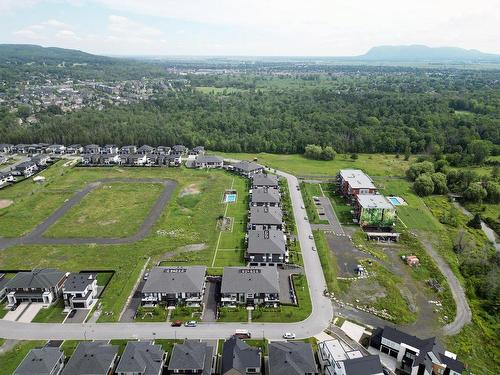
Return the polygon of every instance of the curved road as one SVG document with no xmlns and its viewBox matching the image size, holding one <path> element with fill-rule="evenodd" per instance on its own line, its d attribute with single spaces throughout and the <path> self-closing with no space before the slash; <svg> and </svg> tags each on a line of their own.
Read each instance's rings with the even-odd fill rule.
<svg viewBox="0 0 500 375">
<path fill-rule="evenodd" d="M 189 338 L 212 339 L 229 337 L 237 329 L 248 329 L 254 338 L 265 337 L 269 339 L 280 339 L 284 332 L 294 332 L 298 338 L 305 338 L 313 336 L 321 332 L 328 327 L 333 314 L 332 302 L 323 295 L 326 285 L 322 269 L 317 252 L 310 250 L 315 243 L 307 236 L 312 232 L 309 222 L 304 219 L 305 213 L 301 208 L 303 204 L 302 196 L 297 189 L 298 181 L 295 176 L 277 171 L 279 175 L 285 177 L 287 181 L 296 222 L 298 239 L 302 250 L 305 271 L 310 291 L 312 307 L 312 314 L 302 322 L 292 323 L 201 323 L 195 328 L 179 327 L 175 328 L 165 323 L 98 323 L 70 324 L 35 323 L 23 323 L 0 320 L 0 335 L 5 338 L 36 340 L 34 339 L 94 339 L 98 340 L 119 339 Z"/>
<path fill-rule="evenodd" d="M 16 245 L 33 244 L 67 244 L 71 245 L 96 243 L 97 244 L 120 244 L 137 242 L 145 237 L 160 216 L 165 206 L 169 201 L 177 183 L 174 180 L 153 178 L 142 178 L 138 179 L 130 178 L 105 178 L 88 184 L 82 189 L 78 191 L 51 215 L 29 233 L 19 238 L 0 238 L 0 250 Z M 44 232 L 64 215 L 74 206 L 80 202 L 85 196 L 103 183 L 110 183 L 112 182 L 145 183 L 158 183 L 164 185 L 164 189 L 158 198 L 143 222 L 139 230 L 132 236 L 120 238 L 94 238 L 90 237 L 80 238 L 55 238 L 43 237 Z"/>
</svg>

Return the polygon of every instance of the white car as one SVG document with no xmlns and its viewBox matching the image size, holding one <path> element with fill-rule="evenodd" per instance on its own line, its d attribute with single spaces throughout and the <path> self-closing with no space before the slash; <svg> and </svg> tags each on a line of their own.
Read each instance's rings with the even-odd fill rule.
<svg viewBox="0 0 500 375">
<path fill-rule="evenodd" d="M 313 245 L 312 247 L 312 251 L 316 251 L 316 249 Z"/>
<path fill-rule="evenodd" d="M 187 327 L 196 327 L 197 324 L 196 321 L 188 321 L 186 322 L 185 322 L 184 326 Z"/>
<path fill-rule="evenodd" d="M 311 234 L 309 234 L 308 238 L 309 236 L 309 239 L 314 239 L 313 235 Z"/>
<path fill-rule="evenodd" d="M 283 338 L 286 339 L 295 339 L 296 337 L 296 335 L 295 334 L 290 332 L 287 332 L 283 334 Z"/>
</svg>

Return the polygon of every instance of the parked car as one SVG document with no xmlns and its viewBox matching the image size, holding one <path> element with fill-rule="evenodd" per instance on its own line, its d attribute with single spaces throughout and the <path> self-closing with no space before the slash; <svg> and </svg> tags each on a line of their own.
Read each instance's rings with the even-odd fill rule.
<svg viewBox="0 0 500 375">
<path fill-rule="evenodd" d="M 244 329 L 240 329 L 235 331 L 235 336 L 241 339 L 249 339 L 251 338 L 251 334 L 248 330 Z"/>
<path fill-rule="evenodd" d="M 77 309 L 71 309 L 67 316 L 68 320 L 69 319 L 74 317 L 77 311 L 75 310 Z"/>
<path fill-rule="evenodd" d="M 314 239 L 313 235 L 311 234 L 309 234 L 309 239 Z"/>
<path fill-rule="evenodd" d="M 306 215 L 304 218 L 305 221 L 308 221 L 308 217 Z"/>
<path fill-rule="evenodd" d="M 197 324 L 196 321 L 188 321 L 184 323 L 184 326 L 187 327 L 196 327 Z"/>
<path fill-rule="evenodd" d="M 305 209 L 305 206 L 303 205 L 302 204 L 301 209 Z"/>
<path fill-rule="evenodd" d="M 312 251 L 316 251 L 316 250 L 315 246 L 312 246 Z"/>
<path fill-rule="evenodd" d="M 171 324 L 172 327 L 178 327 L 182 326 L 182 321 L 180 320 L 175 320 L 177 321 L 173 321 Z"/>
<path fill-rule="evenodd" d="M 145 272 L 143 279 L 146 280 L 148 279 L 149 275 L 148 271 L 146 274 Z"/>
<path fill-rule="evenodd" d="M 295 339 L 296 337 L 296 335 L 295 334 L 290 332 L 287 332 L 283 334 L 283 338 L 286 339 Z"/>
</svg>

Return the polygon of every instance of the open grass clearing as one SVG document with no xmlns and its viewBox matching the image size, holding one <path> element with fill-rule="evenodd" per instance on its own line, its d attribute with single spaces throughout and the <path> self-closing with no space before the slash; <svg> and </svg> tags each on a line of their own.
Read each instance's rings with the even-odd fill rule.
<svg viewBox="0 0 500 375">
<path fill-rule="evenodd" d="M 73 207 L 43 234 L 47 237 L 127 237 L 137 232 L 164 187 L 162 184 L 142 183 L 111 182 L 113 183 L 104 183 L 84 197 L 81 202 Z"/>
<path fill-rule="evenodd" d="M 359 158 L 355 160 L 350 159 L 349 155 L 338 154 L 335 159 L 331 161 L 313 160 L 305 158 L 303 155 L 295 154 L 286 155 L 282 154 L 256 153 L 223 153 L 217 152 L 217 154 L 227 158 L 246 160 L 252 160 L 257 159 L 258 163 L 300 176 L 335 176 L 340 169 L 351 168 L 361 169 L 370 175 L 377 176 L 399 176 L 403 177 L 406 170 L 414 159 L 412 156 L 409 161 L 405 161 L 404 158 L 396 158 L 395 155 L 373 154 L 359 154 Z"/>
</svg>

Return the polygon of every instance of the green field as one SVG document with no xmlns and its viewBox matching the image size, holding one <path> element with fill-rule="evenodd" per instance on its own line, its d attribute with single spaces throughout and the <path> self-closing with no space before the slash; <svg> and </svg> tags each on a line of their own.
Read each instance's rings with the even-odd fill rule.
<svg viewBox="0 0 500 375">
<path fill-rule="evenodd" d="M 148 213 L 164 187 L 160 184 L 136 183 L 124 183 L 114 182 L 103 184 L 85 196 L 80 203 L 71 208 L 64 216 L 48 229 L 44 236 L 49 237 L 96 237 L 126 237 L 134 234 L 140 227 Z"/>
<path fill-rule="evenodd" d="M 337 281 L 337 264 L 336 259 L 330 249 L 326 240 L 325 235 L 322 231 L 315 230 L 313 231 L 314 239 L 321 264 L 329 292 L 332 292 L 336 294 L 340 293 L 340 289 L 339 285 Z"/>
<path fill-rule="evenodd" d="M 294 154 L 289 155 L 262 153 L 255 154 L 245 153 L 221 153 L 217 152 L 217 154 L 227 158 L 231 158 L 243 160 L 253 160 L 256 158 L 258 163 L 300 176 L 308 176 L 312 175 L 325 176 L 335 176 L 340 169 L 349 168 L 354 168 L 361 169 L 372 176 L 399 176 L 403 177 L 406 170 L 414 159 L 412 156 L 409 161 L 405 161 L 402 157 L 396 159 L 395 155 L 371 154 L 359 154 L 358 160 L 352 160 L 346 155 L 337 155 L 335 159 L 331 161 L 312 160 L 306 158 L 302 155 Z"/>
</svg>

